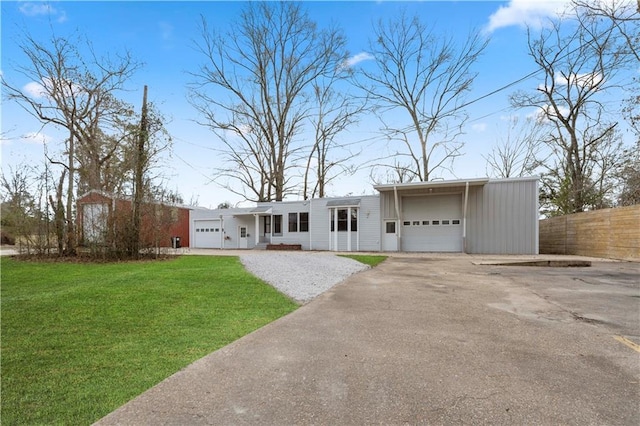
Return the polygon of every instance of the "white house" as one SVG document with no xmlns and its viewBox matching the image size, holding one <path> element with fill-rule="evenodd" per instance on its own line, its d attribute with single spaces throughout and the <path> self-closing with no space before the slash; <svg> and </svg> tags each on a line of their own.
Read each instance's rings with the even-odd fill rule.
<svg viewBox="0 0 640 426">
<path fill-rule="evenodd" d="M 509 254 L 538 254 L 538 177 L 508 179 L 468 179 L 380 185 L 374 187 L 380 195 L 259 203 L 251 208 L 192 210 L 190 214 L 190 237 L 192 248 L 251 248 L 282 244 L 300 245 L 303 250 L 362 251 L 453 252 Z"/>
</svg>

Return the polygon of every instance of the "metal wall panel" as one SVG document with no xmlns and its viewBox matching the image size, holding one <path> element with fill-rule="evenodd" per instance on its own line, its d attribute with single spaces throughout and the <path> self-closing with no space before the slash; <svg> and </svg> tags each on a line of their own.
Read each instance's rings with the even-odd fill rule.
<svg viewBox="0 0 640 426">
<path fill-rule="evenodd" d="M 467 216 L 467 231 L 466 252 L 471 253 L 498 254 L 538 254 L 538 189 L 537 178 L 523 178 L 521 179 L 507 179 L 491 180 L 482 187 L 470 188 Z"/>
</svg>

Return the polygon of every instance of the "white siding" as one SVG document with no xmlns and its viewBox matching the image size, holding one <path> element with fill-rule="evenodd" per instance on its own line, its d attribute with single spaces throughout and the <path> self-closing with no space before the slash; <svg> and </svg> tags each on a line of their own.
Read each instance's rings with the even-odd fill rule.
<svg viewBox="0 0 640 426">
<path fill-rule="evenodd" d="M 359 247 L 360 251 L 381 251 L 381 227 L 380 200 L 378 196 L 362 196 L 361 200 L 359 216 L 359 236 L 360 240 Z M 356 250 L 355 245 L 352 250 Z"/>
<path fill-rule="evenodd" d="M 293 202 L 283 202 L 261 203 L 260 206 L 268 206 L 272 207 L 272 233 L 274 230 L 274 225 L 273 216 L 282 215 L 282 235 L 272 235 L 271 244 L 300 244 L 303 250 L 309 250 L 310 248 L 309 240 L 310 236 L 310 232 L 289 232 L 289 213 L 309 212 L 309 201 L 297 201 Z"/>
</svg>

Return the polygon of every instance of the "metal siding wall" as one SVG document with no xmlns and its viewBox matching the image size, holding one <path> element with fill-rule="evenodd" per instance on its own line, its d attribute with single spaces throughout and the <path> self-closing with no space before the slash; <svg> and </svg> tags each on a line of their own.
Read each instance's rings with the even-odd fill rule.
<svg viewBox="0 0 640 426">
<path fill-rule="evenodd" d="M 501 254 L 537 254 L 537 239 L 538 193 L 536 180 L 520 180 L 515 179 L 490 181 L 481 188 L 470 192 L 469 199 L 467 252 L 472 253 Z"/>
</svg>

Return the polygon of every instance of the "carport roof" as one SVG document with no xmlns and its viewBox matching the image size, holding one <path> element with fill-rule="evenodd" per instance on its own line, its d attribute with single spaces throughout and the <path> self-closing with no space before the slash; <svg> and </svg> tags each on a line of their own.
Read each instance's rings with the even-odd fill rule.
<svg viewBox="0 0 640 426">
<path fill-rule="evenodd" d="M 472 179 L 444 180 L 438 181 L 416 182 L 407 183 L 391 184 L 375 185 L 374 188 L 380 192 L 397 190 L 418 189 L 457 187 L 464 186 L 468 183 L 471 186 L 482 186 L 488 182 L 490 178 L 476 178 Z"/>
</svg>

